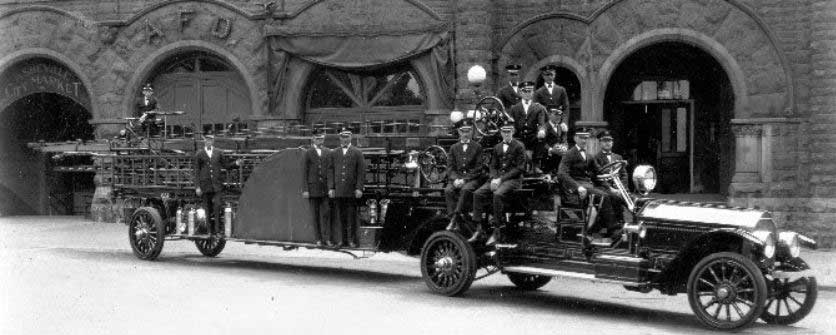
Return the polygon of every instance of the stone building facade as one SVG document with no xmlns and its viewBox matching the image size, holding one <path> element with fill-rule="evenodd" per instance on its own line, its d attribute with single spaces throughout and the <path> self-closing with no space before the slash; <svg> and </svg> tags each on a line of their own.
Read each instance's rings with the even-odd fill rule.
<svg viewBox="0 0 836 335">
<path fill-rule="evenodd" d="M 89 113 L 96 139 L 112 136 L 132 113 L 140 88 L 149 81 L 159 87 L 162 101 L 201 117 L 192 130 L 197 133 L 213 123 L 242 122 L 261 128 L 334 121 L 343 124 L 358 118 L 372 122 L 402 121 L 424 125 L 445 125 L 451 110 L 471 108 L 481 94 L 497 91 L 505 83 L 504 65 L 520 63 L 524 79 L 539 80 L 539 68 L 549 64 L 560 67 L 558 83 L 570 88 L 572 124 L 614 131 L 622 144 L 617 150 L 657 164 L 670 193 L 716 193 L 733 206 L 756 206 L 774 211 L 780 226 L 805 232 L 832 246 L 836 241 L 836 27 L 836 3 L 829 0 L 450 0 L 322 0 L 248 1 L 244 0 L 168 1 L 73 0 L 69 1 L 0 0 L 0 112 L 39 92 L 67 97 Z M 15 173 L 24 166 L 3 165 L 3 199 L 19 198 L 24 202 L 37 202 L 39 196 L 20 191 L 24 184 Z M 487 82 L 479 88 L 469 84 L 465 74 L 473 64 L 487 68 Z M 418 127 L 416 134 L 432 134 L 435 127 Z M 346 98 L 333 98 L 334 92 L 342 92 Z"/>
</svg>

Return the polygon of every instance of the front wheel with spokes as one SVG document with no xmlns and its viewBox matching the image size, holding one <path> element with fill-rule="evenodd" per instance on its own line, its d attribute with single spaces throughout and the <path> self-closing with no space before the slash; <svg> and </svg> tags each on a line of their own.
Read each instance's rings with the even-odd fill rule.
<svg viewBox="0 0 836 335">
<path fill-rule="evenodd" d="M 162 250 L 165 238 L 165 228 L 158 210 L 152 207 L 140 207 L 131 215 L 129 223 L 129 239 L 134 255 L 139 258 L 145 260 L 153 260 L 157 258 Z"/>
<path fill-rule="evenodd" d="M 473 282 L 477 268 L 475 253 L 464 237 L 457 233 L 448 231 L 439 231 L 430 236 L 422 249 L 421 258 L 421 272 L 427 286 L 434 292 L 449 296 L 456 296 L 466 291 Z"/>
<path fill-rule="evenodd" d="M 812 309 L 817 299 L 817 283 L 815 277 L 811 276 L 804 276 L 793 278 L 776 278 L 771 275 L 767 275 L 767 282 L 769 289 L 769 294 L 761 319 L 768 323 L 773 324 L 789 325 L 798 322 L 808 315 Z M 790 273 L 809 269 L 806 263 L 799 259 L 797 259 L 777 266 L 776 270 L 788 272 Z"/>
<path fill-rule="evenodd" d="M 740 254 L 728 252 L 721 252 L 709 255 L 700 261 L 693 269 L 688 279 L 687 288 L 690 306 L 695 314 L 702 323 L 711 328 L 726 330 L 740 329 L 751 325 L 763 312 L 767 294 L 767 289 L 764 276 L 753 262 Z"/>
</svg>

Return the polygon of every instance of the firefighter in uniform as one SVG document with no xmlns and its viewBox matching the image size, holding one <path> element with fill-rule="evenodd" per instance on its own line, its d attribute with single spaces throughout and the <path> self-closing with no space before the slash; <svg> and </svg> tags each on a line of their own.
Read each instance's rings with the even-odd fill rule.
<svg viewBox="0 0 836 335">
<path fill-rule="evenodd" d="M 493 217 L 492 224 L 493 232 L 487 242 L 489 246 L 500 240 L 500 227 L 507 223 L 505 217 L 505 209 L 510 203 L 510 199 L 513 192 L 522 187 L 522 176 L 525 165 L 525 148 L 522 142 L 514 139 L 514 125 L 508 124 L 501 127 L 502 142 L 498 143 L 492 150 L 492 154 L 490 166 L 490 180 L 482 185 L 474 194 L 474 220 L 483 224 L 477 226 L 477 230 L 468 242 L 474 242 L 483 237 L 484 233 L 482 214 L 485 206 L 492 201 Z"/>
<path fill-rule="evenodd" d="M 340 147 L 332 151 L 331 157 L 331 172 L 328 179 L 329 197 L 334 199 L 336 214 L 333 226 L 340 237 L 337 241 L 338 247 L 346 245 L 354 249 L 357 245 L 356 234 L 359 227 L 357 214 L 358 200 L 362 197 L 365 180 L 365 163 L 363 153 L 358 149 L 351 145 L 352 134 L 350 130 L 345 129 L 340 132 Z"/>
<path fill-rule="evenodd" d="M 214 136 L 207 133 L 204 137 L 204 148 L 197 151 L 194 161 L 194 165 L 196 189 L 196 195 L 201 197 L 203 208 L 206 212 L 207 216 L 207 232 L 211 237 L 220 234 L 221 220 L 221 202 L 223 194 L 223 182 L 221 174 L 222 169 L 229 169 L 235 166 L 241 166 L 241 160 L 237 160 L 232 163 L 229 163 L 222 151 L 214 146 Z"/>
<path fill-rule="evenodd" d="M 522 66 L 518 64 L 510 64 L 505 67 L 508 74 L 509 80 L 508 85 L 504 85 L 498 92 L 498 96 L 505 109 L 508 110 L 520 101 L 519 88 L 519 72 Z"/>
<path fill-rule="evenodd" d="M 447 175 L 449 182 L 445 190 L 445 195 L 448 215 L 451 219 L 448 230 L 457 230 L 459 221 L 463 213 L 467 213 L 469 205 L 472 204 L 473 192 L 482 185 L 482 146 L 472 139 L 472 125 L 468 121 L 458 128 L 460 140 L 451 146 L 447 162 Z"/>
<path fill-rule="evenodd" d="M 535 171 L 540 168 L 542 158 L 545 152 L 543 140 L 546 134 L 547 111 L 545 107 L 533 99 L 534 89 L 535 82 L 528 81 L 520 84 L 521 101 L 511 108 L 511 116 L 515 121 L 515 135 L 524 145 L 526 149 L 526 158 L 532 161 Z"/>
<path fill-rule="evenodd" d="M 566 89 L 562 86 L 558 85 L 554 82 L 556 78 L 556 73 L 557 67 L 553 65 L 548 65 L 541 68 L 542 73 L 541 74 L 545 84 L 537 90 L 534 95 L 534 100 L 543 105 L 548 109 L 558 109 L 568 113 L 569 105 L 568 95 Z"/>
<path fill-rule="evenodd" d="M 139 117 L 138 121 L 141 126 L 143 134 L 147 136 L 156 135 L 159 130 L 157 126 L 156 112 L 157 110 L 157 99 L 153 96 L 154 92 L 153 88 L 149 82 L 142 89 L 142 93 L 143 97 L 138 100 L 137 107 L 137 112 L 134 116 Z"/>
<path fill-rule="evenodd" d="M 312 212 L 312 219 L 316 235 L 316 245 L 320 246 L 324 243 L 328 246 L 332 246 L 330 216 L 330 202 L 327 197 L 328 189 L 328 183 L 331 154 L 331 150 L 324 146 L 324 134 L 320 132 L 313 136 L 313 142 L 310 148 L 305 152 L 304 159 L 304 170 L 306 181 L 303 185 L 302 197 L 309 199 Z"/>
<path fill-rule="evenodd" d="M 593 227 L 595 229 L 607 228 L 607 236 L 613 237 L 620 233 L 621 223 L 624 221 L 623 208 L 626 204 L 619 194 L 612 181 L 606 182 L 596 180 L 596 187 L 607 193 L 609 199 L 612 204 L 612 207 L 614 220 L 608 222 L 606 226 L 602 227 Z M 597 135 L 602 150 L 594 156 L 594 162 L 596 171 L 611 163 L 624 160 L 621 155 L 612 152 L 614 141 L 612 134 L 608 131 L 604 130 Z M 618 176 L 622 184 L 626 187 L 628 186 L 628 173 L 625 165 L 621 169 Z"/>
</svg>

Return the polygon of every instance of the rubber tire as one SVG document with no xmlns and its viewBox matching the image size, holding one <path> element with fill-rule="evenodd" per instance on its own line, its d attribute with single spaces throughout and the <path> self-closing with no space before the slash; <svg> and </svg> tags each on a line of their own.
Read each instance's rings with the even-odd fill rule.
<svg viewBox="0 0 836 335">
<path fill-rule="evenodd" d="M 421 257 L 421 270 L 422 276 L 427 286 L 435 293 L 447 296 L 458 296 L 468 290 L 474 280 L 477 269 L 477 261 L 475 253 L 470 245 L 463 236 L 455 232 L 445 231 L 439 231 L 432 234 L 427 240 L 422 248 Z M 431 268 L 435 263 L 434 259 L 430 265 L 429 263 L 435 248 L 445 246 L 454 248 L 461 257 L 460 266 L 460 275 L 452 284 L 443 286 L 434 281 L 431 274 L 436 270 Z"/>
<path fill-rule="evenodd" d="M 795 313 L 785 316 L 776 316 L 770 313 L 769 308 L 771 305 L 767 304 L 764 311 L 761 315 L 761 319 L 770 324 L 789 325 L 796 323 L 806 317 L 811 311 L 816 301 L 818 292 L 817 287 L 817 282 L 814 276 L 800 278 L 799 281 L 804 281 L 807 291 L 804 303 Z M 778 269 L 805 270 L 809 269 L 809 266 L 802 260 L 798 259 L 797 264 L 784 264 L 778 267 Z M 772 281 L 768 281 L 768 287 L 774 284 Z"/>
<path fill-rule="evenodd" d="M 702 259 L 693 269 L 689 277 L 687 284 L 687 291 L 689 303 L 692 310 L 702 324 L 712 329 L 725 330 L 738 330 L 749 326 L 759 318 L 763 312 L 768 292 L 765 279 L 762 273 L 753 261 L 737 253 L 727 252 L 718 252 L 710 255 Z M 748 315 L 736 322 L 722 323 L 717 322 L 711 316 L 704 314 L 699 302 L 698 293 L 695 289 L 698 278 L 708 264 L 721 259 L 726 259 L 739 264 L 747 273 L 752 279 L 755 297 L 753 302 L 754 306 Z"/>
<path fill-rule="evenodd" d="M 209 257 L 215 257 L 221 253 L 225 247 L 226 241 L 225 239 L 220 239 L 212 238 L 218 244 L 215 244 L 214 248 L 208 248 L 207 244 L 211 241 L 207 239 L 205 240 L 195 240 L 195 245 L 202 255 Z"/>
<path fill-rule="evenodd" d="M 551 281 L 552 277 L 547 276 L 526 274 L 516 273 L 507 273 L 509 280 L 520 289 L 528 291 L 536 290 L 546 285 Z"/>
<path fill-rule="evenodd" d="M 128 226 L 129 241 L 134 254 L 138 258 L 144 260 L 153 260 L 157 259 L 161 252 L 165 241 L 165 228 L 161 216 L 156 208 L 150 207 L 140 207 L 132 213 Z M 144 252 L 139 249 L 134 231 L 135 224 L 139 217 L 144 215 L 147 215 L 151 220 L 152 225 L 156 228 L 156 242 L 149 251 Z"/>
</svg>

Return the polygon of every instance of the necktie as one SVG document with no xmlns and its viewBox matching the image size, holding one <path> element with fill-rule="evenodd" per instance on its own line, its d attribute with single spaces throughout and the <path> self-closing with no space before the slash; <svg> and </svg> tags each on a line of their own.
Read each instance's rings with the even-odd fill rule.
<svg viewBox="0 0 836 335">
<path fill-rule="evenodd" d="M 585 149 L 584 151 L 584 149 L 580 149 L 580 151 L 579 151 L 584 161 L 586 161 Z"/>
</svg>

